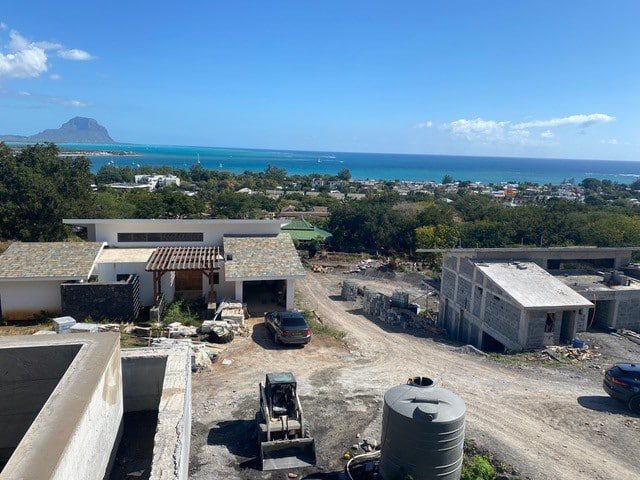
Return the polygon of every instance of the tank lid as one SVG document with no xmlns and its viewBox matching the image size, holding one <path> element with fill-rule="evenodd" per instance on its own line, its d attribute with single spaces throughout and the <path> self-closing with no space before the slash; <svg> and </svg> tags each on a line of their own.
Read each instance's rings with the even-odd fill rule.
<svg viewBox="0 0 640 480">
<path fill-rule="evenodd" d="M 455 421 L 465 414 L 466 408 L 463 400 L 457 395 L 449 390 L 436 386 L 434 382 L 427 377 L 415 377 L 406 384 L 394 387 L 387 391 L 384 397 L 384 401 L 386 405 L 400 415 L 419 421 L 434 423 L 445 423 Z"/>
</svg>

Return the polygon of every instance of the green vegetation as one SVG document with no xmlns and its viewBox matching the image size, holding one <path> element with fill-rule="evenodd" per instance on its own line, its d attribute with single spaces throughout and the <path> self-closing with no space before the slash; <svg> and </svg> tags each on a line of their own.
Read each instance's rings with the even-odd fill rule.
<svg viewBox="0 0 640 480">
<path fill-rule="evenodd" d="M 469 181 L 435 188 L 432 193 L 416 191 L 403 196 L 394 191 L 395 182 L 380 182 L 372 192 L 349 181 L 350 173 L 346 168 L 334 176 L 320 175 L 288 175 L 283 169 L 270 166 L 263 171 L 238 174 L 204 169 L 198 164 L 186 170 L 166 167 L 127 167 L 103 166 L 94 176 L 90 170 L 90 161 L 85 158 L 58 157 L 58 147 L 49 143 L 26 147 L 17 154 L 0 142 L 0 240 L 51 241 L 72 238 L 72 228 L 61 223 L 62 217 L 107 218 L 260 218 L 280 212 L 284 208 L 306 211 L 315 206 L 327 207 L 331 215 L 329 219 L 311 220 L 315 225 L 325 228 L 333 234 L 327 246 L 335 251 L 409 255 L 418 248 L 593 245 L 598 246 L 627 246 L 640 244 L 640 207 L 635 199 L 640 197 L 640 181 L 625 185 L 605 180 L 585 179 L 580 187 L 586 201 L 582 203 L 545 196 L 518 206 L 509 206 L 486 195 L 472 192 Z M 166 187 L 153 192 L 135 190 L 121 191 L 106 187 L 107 183 L 133 180 L 134 174 L 155 173 L 178 175 L 182 180 L 181 187 Z M 343 192 L 366 192 L 366 198 L 359 200 L 339 200 L 329 196 L 330 182 L 337 182 Z M 325 245 L 315 244 L 306 246 L 311 256 Z M 318 196 L 302 195 L 314 185 Z M 522 184 L 519 188 L 523 196 L 532 184 Z M 282 194 L 267 196 L 266 190 L 280 190 Z M 256 194 L 237 193 L 242 188 L 252 189 Z M 437 257 L 426 258 L 436 264 Z M 454 181 L 449 175 L 443 181 Z"/>
<path fill-rule="evenodd" d="M 318 335 L 330 337 L 340 341 L 344 341 L 346 334 L 345 332 L 336 329 L 322 322 L 313 311 L 307 310 L 300 310 L 314 335 Z"/>
<path fill-rule="evenodd" d="M 462 469 L 461 480 L 493 480 L 496 476 L 496 470 L 486 456 L 477 454 L 469 458 L 465 458 Z"/>
<path fill-rule="evenodd" d="M 188 303 L 181 300 L 177 300 L 168 305 L 164 312 L 162 319 L 163 324 L 167 325 L 174 322 L 179 322 L 187 326 L 198 326 L 202 323 L 198 314 L 198 306 L 192 303 Z"/>
</svg>

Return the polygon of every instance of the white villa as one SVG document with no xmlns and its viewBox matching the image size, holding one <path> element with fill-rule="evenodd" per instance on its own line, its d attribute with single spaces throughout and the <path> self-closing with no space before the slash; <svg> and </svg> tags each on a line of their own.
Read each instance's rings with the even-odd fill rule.
<svg viewBox="0 0 640 480">
<path fill-rule="evenodd" d="M 101 305 L 110 303 L 109 295 L 115 296 L 118 288 L 128 282 L 132 285 L 126 295 L 134 291 L 141 307 L 153 307 L 161 297 L 166 303 L 178 298 L 190 299 L 202 296 L 210 303 L 232 300 L 246 303 L 251 312 L 260 313 L 274 307 L 294 309 L 295 280 L 305 277 L 304 269 L 289 235 L 280 231 L 281 222 L 277 220 L 238 220 L 216 219 L 181 220 L 137 219 L 64 219 L 63 223 L 86 229 L 88 242 L 14 243 L 0 258 L 0 315 L 6 319 L 28 318 L 42 311 L 66 314 L 64 306 L 71 302 L 86 302 L 87 298 L 78 300 L 78 296 L 103 296 Z M 70 282 L 78 292 L 78 283 L 93 287 L 92 292 L 86 289 L 65 300 L 65 291 L 71 292 Z M 41 296 L 45 284 L 47 296 Z"/>
</svg>

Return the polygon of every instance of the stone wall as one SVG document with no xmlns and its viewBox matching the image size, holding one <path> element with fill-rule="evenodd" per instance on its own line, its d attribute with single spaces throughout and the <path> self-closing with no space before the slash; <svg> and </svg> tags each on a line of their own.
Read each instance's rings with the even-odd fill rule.
<svg viewBox="0 0 640 480">
<path fill-rule="evenodd" d="M 481 288 L 476 285 L 473 289 L 473 313 L 476 317 L 480 317 L 482 301 L 483 291 Z"/>
<path fill-rule="evenodd" d="M 358 292 L 358 286 L 356 282 L 349 280 L 344 280 L 342 284 L 341 295 L 342 299 L 349 301 L 353 301 L 357 298 Z"/>
<path fill-rule="evenodd" d="M 544 338 L 545 334 L 544 330 L 546 321 L 546 312 L 529 312 L 527 315 L 527 335 L 525 348 L 540 348 L 544 346 Z"/>
<path fill-rule="evenodd" d="M 71 316 L 78 320 L 83 320 L 90 316 L 93 320 L 111 319 L 116 320 L 128 320 L 137 318 L 141 307 L 139 279 L 137 275 L 131 275 L 126 281 L 112 282 L 65 283 L 61 285 L 62 311 L 65 315 Z"/>
</svg>

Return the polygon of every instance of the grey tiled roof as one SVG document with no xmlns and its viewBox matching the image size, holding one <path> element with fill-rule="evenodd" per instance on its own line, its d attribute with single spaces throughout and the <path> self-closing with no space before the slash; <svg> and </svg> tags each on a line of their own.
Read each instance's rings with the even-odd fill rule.
<svg viewBox="0 0 640 480">
<path fill-rule="evenodd" d="M 0 279 L 67 277 L 87 278 L 102 247 L 102 243 L 86 242 L 61 242 L 29 243 L 15 242 L 0 257 Z"/>
<path fill-rule="evenodd" d="M 225 236 L 223 241 L 225 261 L 225 280 L 235 280 L 269 278 L 303 277 L 306 273 L 290 236 L 284 232 L 276 236 L 251 236 L 241 237 Z M 232 259 L 228 260 L 230 254 Z"/>
</svg>

